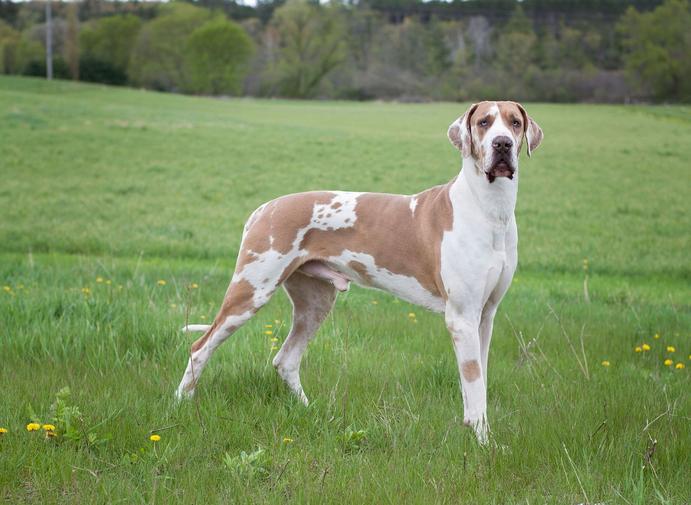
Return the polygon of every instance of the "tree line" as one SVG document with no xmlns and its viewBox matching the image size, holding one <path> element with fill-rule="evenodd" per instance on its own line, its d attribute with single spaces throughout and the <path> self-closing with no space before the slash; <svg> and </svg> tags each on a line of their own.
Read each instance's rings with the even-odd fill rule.
<svg viewBox="0 0 691 505">
<path fill-rule="evenodd" d="M 529 101 L 586 101 L 609 102 L 646 101 L 691 102 L 691 7 L 688 0 L 522 0 L 473 0 L 449 2 L 410 0 L 364 0 L 354 3 L 332 1 L 327 4 L 307 0 L 263 1 L 252 7 L 225 0 L 174 1 L 169 3 L 86 0 L 79 2 L 53 2 L 54 75 L 61 78 L 195 94 L 307 98 L 429 100 L 471 100 L 486 97 L 506 97 Z M 0 5 L 0 73 L 45 76 L 45 2 L 14 3 L 1 0 Z"/>
</svg>

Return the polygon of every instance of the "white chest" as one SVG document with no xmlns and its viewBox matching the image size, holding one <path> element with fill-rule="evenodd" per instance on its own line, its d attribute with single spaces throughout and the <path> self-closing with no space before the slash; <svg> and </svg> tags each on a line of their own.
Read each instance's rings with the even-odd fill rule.
<svg viewBox="0 0 691 505">
<path fill-rule="evenodd" d="M 517 238 L 515 220 L 512 211 L 507 220 L 492 220 L 478 204 L 478 200 L 471 192 L 469 188 L 461 186 L 452 197 L 454 212 L 453 228 L 444 234 L 441 247 L 441 275 L 450 301 L 480 311 L 490 296 L 497 291 L 503 292 L 508 286 L 515 270 Z"/>
</svg>

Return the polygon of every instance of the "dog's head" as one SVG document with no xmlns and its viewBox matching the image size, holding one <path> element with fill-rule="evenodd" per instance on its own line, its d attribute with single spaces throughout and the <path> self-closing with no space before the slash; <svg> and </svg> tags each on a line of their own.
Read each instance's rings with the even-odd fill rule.
<svg viewBox="0 0 691 505">
<path fill-rule="evenodd" d="M 459 118 L 451 124 L 448 130 L 448 137 L 452 144 L 461 151 L 464 158 L 472 157 L 478 169 L 483 171 L 491 184 L 497 177 L 505 177 L 512 179 L 518 168 L 518 154 L 525 138 L 528 157 L 540 144 L 543 137 L 542 130 L 534 120 L 528 116 L 523 106 L 518 103 L 509 101 L 484 101 L 473 105 Z"/>
</svg>

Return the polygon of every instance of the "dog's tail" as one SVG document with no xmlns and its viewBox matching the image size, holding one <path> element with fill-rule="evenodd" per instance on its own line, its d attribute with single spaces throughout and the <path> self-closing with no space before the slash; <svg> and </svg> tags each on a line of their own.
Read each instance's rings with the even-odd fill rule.
<svg viewBox="0 0 691 505">
<path fill-rule="evenodd" d="M 211 326 L 212 325 L 198 324 L 190 324 L 185 326 L 180 330 L 187 333 L 192 332 L 204 332 L 208 330 Z"/>
</svg>

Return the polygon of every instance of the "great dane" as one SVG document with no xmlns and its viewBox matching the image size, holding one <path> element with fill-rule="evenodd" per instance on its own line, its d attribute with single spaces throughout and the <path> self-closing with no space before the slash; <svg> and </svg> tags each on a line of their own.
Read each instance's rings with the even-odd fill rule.
<svg viewBox="0 0 691 505">
<path fill-rule="evenodd" d="M 539 146 L 544 136 L 541 129 L 520 104 L 508 101 L 475 103 L 448 128 L 448 138 L 462 155 L 461 173 L 448 183 L 413 195 L 327 191 L 314 191 L 283 196 L 262 205 L 252 213 L 245 226 L 236 267 L 219 312 L 211 325 L 188 325 L 184 330 L 205 332 L 191 347 L 188 365 L 176 393 L 179 398 L 192 394 L 202 371 L 215 349 L 255 314 L 282 284 L 293 304 L 292 328 L 272 363 L 292 391 L 307 405 L 299 374 L 301 359 L 308 343 L 333 306 L 338 291 L 345 291 L 351 281 L 364 287 L 381 289 L 405 300 L 444 315 L 458 363 L 464 410 L 464 423 L 473 428 L 480 443 L 488 441 L 489 428 L 486 416 L 488 353 L 496 310 L 511 282 L 517 263 L 517 227 L 514 213 L 518 184 L 519 150 L 525 142 L 528 155 Z"/>
</svg>

